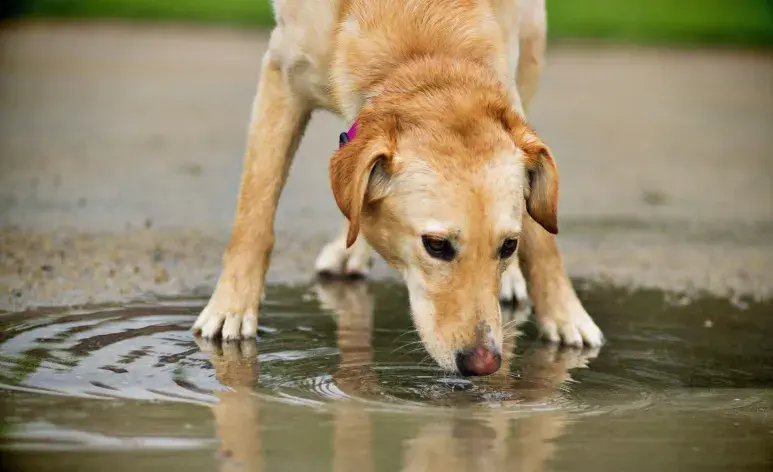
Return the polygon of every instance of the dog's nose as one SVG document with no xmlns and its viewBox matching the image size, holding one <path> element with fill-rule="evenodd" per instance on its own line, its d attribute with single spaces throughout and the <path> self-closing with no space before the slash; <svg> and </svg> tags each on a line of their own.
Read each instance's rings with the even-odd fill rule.
<svg viewBox="0 0 773 472">
<path fill-rule="evenodd" d="M 501 362 L 501 355 L 481 346 L 476 347 L 476 348 L 458 352 L 456 356 L 456 361 L 457 367 L 460 373 L 465 376 L 481 376 L 493 374 L 500 368 Z"/>
</svg>

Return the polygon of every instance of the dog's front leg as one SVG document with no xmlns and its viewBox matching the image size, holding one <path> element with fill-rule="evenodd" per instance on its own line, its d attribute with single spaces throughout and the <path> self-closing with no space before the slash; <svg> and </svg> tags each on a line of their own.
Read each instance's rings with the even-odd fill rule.
<svg viewBox="0 0 773 472">
<path fill-rule="evenodd" d="M 556 238 L 532 219 L 528 212 L 524 212 L 524 229 L 521 240 L 522 245 L 519 251 L 519 258 L 536 318 L 541 327 L 544 338 L 552 342 L 562 342 L 567 345 L 580 347 L 584 344 L 595 347 L 603 344 L 604 339 L 601 331 L 581 304 L 566 272 L 556 242 Z"/>
<path fill-rule="evenodd" d="M 225 340 L 255 337 L 257 332 L 258 307 L 274 241 L 274 219 L 279 198 L 288 174 L 291 162 L 310 115 L 308 103 L 293 92 L 279 67 L 266 53 L 254 103 L 235 219 L 229 243 L 225 252 L 222 271 L 213 295 L 192 328 L 206 338 L 222 336 Z"/>
</svg>

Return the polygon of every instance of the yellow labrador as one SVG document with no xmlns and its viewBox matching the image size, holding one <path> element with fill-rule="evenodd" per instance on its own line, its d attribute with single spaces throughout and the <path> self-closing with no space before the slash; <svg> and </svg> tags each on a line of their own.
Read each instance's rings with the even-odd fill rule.
<svg viewBox="0 0 773 472">
<path fill-rule="evenodd" d="M 579 301 L 565 271 L 554 239 L 557 232 L 558 173 L 549 149 L 525 120 L 524 111 L 536 90 L 545 51 L 546 21 L 544 0 L 274 0 L 276 24 L 265 56 L 253 109 L 235 221 L 217 288 L 193 327 L 205 338 L 222 337 L 225 341 L 256 336 L 259 304 L 274 241 L 273 226 L 278 200 L 299 141 L 313 109 L 330 109 L 353 124 L 330 161 L 330 179 L 335 199 L 347 221 L 341 236 L 322 249 L 316 270 L 337 274 L 365 274 L 370 266 L 371 246 L 403 276 L 410 293 L 411 313 L 426 349 L 441 367 L 467 375 L 488 375 L 501 366 L 502 327 L 499 300 L 530 297 L 546 340 L 575 346 L 603 344 L 603 335 Z"/>
</svg>

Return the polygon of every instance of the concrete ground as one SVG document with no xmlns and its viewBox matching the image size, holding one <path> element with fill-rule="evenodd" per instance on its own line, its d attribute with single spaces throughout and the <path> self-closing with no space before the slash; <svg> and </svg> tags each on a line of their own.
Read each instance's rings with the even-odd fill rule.
<svg viewBox="0 0 773 472">
<path fill-rule="evenodd" d="M 0 31 L 0 311 L 66 304 L 118 302 L 164 296 L 207 296 L 216 280 L 234 209 L 248 114 L 267 33 L 190 27 L 37 22 L 5 25 Z M 773 293 L 773 54 L 732 51 L 694 51 L 617 47 L 551 47 L 547 67 L 530 119 L 557 156 L 561 176 L 560 241 L 570 274 L 580 280 L 633 287 L 651 287 L 679 293 L 707 292 L 718 296 L 766 298 Z M 278 242 L 269 277 L 274 282 L 308 281 L 317 251 L 342 223 L 328 187 L 327 162 L 346 124 L 326 114 L 318 114 L 305 137 L 280 206 L 277 227 Z M 379 277 L 393 275 L 380 260 L 375 270 Z"/>
</svg>

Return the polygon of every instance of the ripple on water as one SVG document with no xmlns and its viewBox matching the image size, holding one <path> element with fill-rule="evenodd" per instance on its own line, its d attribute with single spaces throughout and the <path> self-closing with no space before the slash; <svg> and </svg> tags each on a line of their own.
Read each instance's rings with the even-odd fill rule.
<svg viewBox="0 0 773 472">
<path fill-rule="evenodd" d="M 760 399 L 752 395 L 739 399 L 735 393 L 708 390 L 696 395 L 649 384 L 647 376 L 669 379 L 666 374 L 657 374 L 657 363 L 643 362 L 640 352 L 626 352 L 617 357 L 631 360 L 629 369 L 584 369 L 597 353 L 570 353 L 533 345 L 517 352 L 509 377 L 470 380 L 443 374 L 427 361 L 422 350 L 409 355 L 395 353 L 395 340 L 411 329 L 406 319 L 400 327 L 373 329 L 371 321 L 337 329 L 335 325 L 348 323 L 345 317 L 318 311 L 313 304 L 299 308 L 277 303 L 262 317 L 261 341 L 227 345 L 196 342 L 188 330 L 200 308 L 200 302 L 180 302 L 154 306 L 139 305 L 99 310 L 44 314 L 5 315 L 0 321 L 3 332 L 0 347 L 0 389 L 92 399 L 118 399 L 211 404 L 218 401 L 217 393 L 232 384 L 249 384 L 262 398 L 319 408 L 341 400 L 362 402 L 372 408 L 396 411 L 443 407 L 498 408 L 505 414 L 519 415 L 536 411 L 561 410 L 581 415 L 596 415 L 668 404 L 679 409 L 729 409 L 752 405 Z"/>
<path fill-rule="evenodd" d="M 399 362 L 372 361 L 339 366 L 339 348 L 336 344 L 334 324 L 320 322 L 320 314 L 310 314 L 300 330 L 293 327 L 298 314 L 275 314 L 264 316 L 260 342 L 249 348 L 230 349 L 225 346 L 203 346 L 192 338 L 189 327 L 200 307 L 196 304 L 178 303 L 161 306 L 133 306 L 89 312 L 85 311 L 47 315 L 12 315 L 5 318 L 0 361 L 0 375 L 3 389 L 92 399 L 111 398 L 159 401 L 179 401 L 209 404 L 217 401 L 216 392 L 225 388 L 214 367 L 221 363 L 239 363 L 253 359 L 260 367 L 259 382 L 255 389 L 261 396 L 319 407 L 335 400 L 349 399 L 390 408 L 452 404 L 464 397 L 482 400 L 505 400 L 513 397 L 512 393 L 498 395 L 465 379 L 446 376 L 428 363 L 403 359 Z M 397 337 L 398 333 L 387 331 L 381 335 Z M 379 357 L 379 351 L 374 347 L 372 356 Z"/>
<path fill-rule="evenodd" d="M 6 389 L 64 395 L 85 398 L 118 398 L 138 400 L 183 401 L 209 403 L 215 401 L 212 392 L 220 386 L 211 374 L 211 366 L 206 355 L 198 349 L 184 325 L 189 322 L 191 309 L 184 306 L 167 306 L 163 307 L 132 307 L 85 313 L 50 315 L 35 319 L 13 317 L 20 322 L 5 327 L 4 340 L 0 348 L 1 355 L 0 376 Z"/>
</svg>

